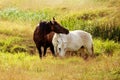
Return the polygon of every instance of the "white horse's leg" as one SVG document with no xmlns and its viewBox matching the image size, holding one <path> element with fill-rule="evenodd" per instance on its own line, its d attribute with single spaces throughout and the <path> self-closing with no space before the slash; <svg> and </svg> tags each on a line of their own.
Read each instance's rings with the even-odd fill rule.
<svg viewBox="0 0 120 80">
<path fill-rule="evenodd" d="M 57 56 L 57 46 L 54 46 L 55 55 Z"/>
<path fill-rule="evenodd" d="M 88 53 L 87 55 L 84 47 L 82 48 L 80 48 L 79 51 L 81 57 L 85 60 L 88 58 Z"/>
<path fill-rule="evenodd" d="M 91 46 L 87 47 L 87 50 L 90 56 L 93 57 L 94 57 L 94 53 L 93 44 Z"/>
</svg>

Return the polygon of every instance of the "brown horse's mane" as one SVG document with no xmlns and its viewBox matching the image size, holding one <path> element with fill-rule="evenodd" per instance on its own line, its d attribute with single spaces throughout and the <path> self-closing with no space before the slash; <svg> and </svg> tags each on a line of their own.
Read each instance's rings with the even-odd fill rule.
<svg viewBox="0 0 120 80">
<path fill-rule="evenodd" d="M 47 34 L 50 33 L 51 30 L 49 22 L 45 21 L 42 21 L 38 24 L 40 25 L 38 26 L 41 33 L 43 34 L 43 33 Z"/>
<path fill-rule="evenodd" d="M 38 26 L 39 32 L 39 36 L 42 38 L 44 38 L 44 36 L 51 32 L 50 22 L 45 21 L 41 21 Z"/>
</svg>

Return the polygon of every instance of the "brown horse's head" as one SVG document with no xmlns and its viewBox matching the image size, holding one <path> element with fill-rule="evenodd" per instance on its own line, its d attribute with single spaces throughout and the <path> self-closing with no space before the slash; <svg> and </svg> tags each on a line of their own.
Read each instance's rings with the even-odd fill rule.
<svg viewBox="0 0 120 80">
<path fill-rule="evenodd" d="M 66 29 L 56 21 L 55 22 L 55 18 L 53 18 L 53 20 L 49 22 L 51 27 L 51 30 L 57 33 L 69 34 L 68 33 L 70 32 L 68 31 L 70 30 Z"/>
</svg>

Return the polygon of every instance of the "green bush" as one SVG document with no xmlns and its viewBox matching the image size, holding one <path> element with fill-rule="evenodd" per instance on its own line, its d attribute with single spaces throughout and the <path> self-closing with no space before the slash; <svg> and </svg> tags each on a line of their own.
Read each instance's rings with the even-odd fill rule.
<svg viewBox="0 0 120 80">
<path fill-rule="evenodd" d="M 90 27 L 87 31 L 91 33 L 93 33 L 91 34 L 95 37 L 101 37 L 103 39 L 107 40 L 107 39 L 116 41 L 120 41 L 120 26 L 116 25 L 114 21 L 103 22 L 99 21 L 100 22 L 95 22 L 91 25 L 90 26 Z"/>
<path fill-rule="evenodd" d="M 119 43 L 115 43 L 115 41 L 109 40 L 95 39 L 94 40 L 94 50 L 96 55 L 103 54 L 103 53 L 108 55 L 112 55 L 110 54 L 115 53 L 113 52 L 120 49 L 120 47 Z"/>
<path fill-rule="evenodd" d="M 26 48 L 22 46 L 16 45 L 11 48 L 11 53 L 16 53 L 23 52 L 27 52 Z"/>
<path fill-rule="evenodd" d="M 6 39 L 0 39 L 0 51 L 5 52 L 11 52 L 11 50 L 14 46 L 14 45 L 19 43 L 23 40 L 19 37 L 10 37 Z"/>
</svg>

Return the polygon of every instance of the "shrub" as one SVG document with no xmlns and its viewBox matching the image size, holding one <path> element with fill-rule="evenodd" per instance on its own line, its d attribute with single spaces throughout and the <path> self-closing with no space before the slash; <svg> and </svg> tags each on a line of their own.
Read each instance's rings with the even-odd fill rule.
<svg viewBox="0 0 120 80">
<path fill-rule="evenodd" d="M 0 51 L 5 52 L 11 52 L 12 46 L 13 48 L 15 44 L 17 44 L 23 40 L 19 37 L 10 37 L 2 40 L 1 38 L 0 43 Z"/>
<path fill-rule="evenodd" d="M 11 48 L 11 52 L 14 53 L 22 52 L 26 52 L 27 51 L 25 47 L 17 45 L 15 45 L 15 46 Z"/>
<path fill-rule="evenodd" d="M 120 47 L 119 43 L 115 43 L 115 41 L 109 40 L 95 39 L 94 40 L 94 47 L 95 51 L 94 49 L 96 55 L 97 54 L 98 55 L 103 53 L 109 55 L 111 55 L 113 53 L 115 53 L 113 52 L 120 49 Z"/>
</svg>

